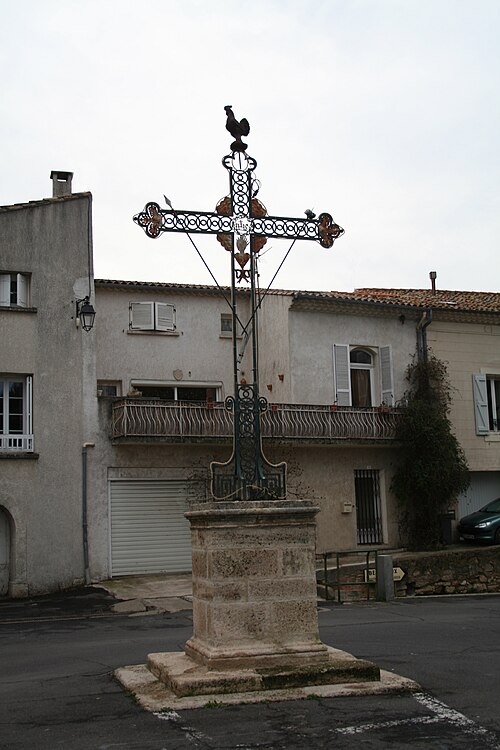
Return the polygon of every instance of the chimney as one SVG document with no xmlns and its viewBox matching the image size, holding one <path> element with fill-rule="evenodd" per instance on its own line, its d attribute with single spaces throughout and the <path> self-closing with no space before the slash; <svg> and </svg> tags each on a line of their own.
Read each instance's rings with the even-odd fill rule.
<svg viewBox="0 0 500 750">
<path fill-rule="evenodd" d="M 436 271 L 432 271 L 429 273 L 429 277 L 431 281 L 431 285 L 432 291 L 434 294 L 436 291 L 436 283 L 437 273 Z"/>
<path fill-rule="evenodd" d="M 53 185 L 53 189 L 52 198 L 60 197 L 66 195 L 70 195 L 72 192 L 72 184 L 73 172 L 62 171 L 58 170 L 53 170 L 50 175 Z"/>
</svg>

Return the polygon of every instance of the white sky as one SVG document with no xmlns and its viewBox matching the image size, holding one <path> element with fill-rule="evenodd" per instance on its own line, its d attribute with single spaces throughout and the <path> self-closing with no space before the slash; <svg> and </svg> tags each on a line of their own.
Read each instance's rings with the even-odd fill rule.
<svg viewBox="0 0 500 750">
<path fill-rule="evenodd" d="M 237 117 L 250 120 L 249 153 L 257 159 L 262 199 L 271 215 L 302 216 L 305 208 L 329 212 L 347 233 L 328 251 L 311 242 L 297 243 L 273 286 L 282 288 L 351 290 L 362 286 L 429 287 L 429 270 L 438 271 L 438 288 L 499 291 L 500 181 L 500 0 L 127 0 L 0 0 L 0 62 L 3 70 L 0 101 L 0 206 L 51 196 L 50 170 L 74 171 L 73 190 L 90 190 L 94 197 L 94 261 L 96 277 L 194 283 L 213 283 L 187 238 L 166 233 L 153 242 L 131 220 L 151 199 L 163 204 L 164 192 L 178 209 L 211 210 L 228 191 L 227 173 L 220 162 L 232 139 L 225 129 L 224 105 L 231 104 Z M 229 257 L 214 237 L 197 236 L 196 241 L 221 284 L 229 283 Z M 262 284 L 267 283 L 288 248 L 288 242 L 271 240 L 261 262 Z"/>
</svg>

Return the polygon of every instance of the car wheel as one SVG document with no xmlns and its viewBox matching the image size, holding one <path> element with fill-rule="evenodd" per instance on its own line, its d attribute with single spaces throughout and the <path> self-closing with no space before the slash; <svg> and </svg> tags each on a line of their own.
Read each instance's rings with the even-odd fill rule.
<svg viewBox="0 0 500 750">
<path fill-rule="evenodd" d="M 496 529 L 496 530 L 494 538 L 494 543 L 500 545 L 500 527 Z"/>
</svg>

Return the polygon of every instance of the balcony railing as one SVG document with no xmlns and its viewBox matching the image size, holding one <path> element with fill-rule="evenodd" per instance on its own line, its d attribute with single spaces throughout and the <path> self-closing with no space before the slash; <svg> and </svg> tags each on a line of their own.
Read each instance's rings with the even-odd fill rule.
<svg viewBox="0 0 500 750">
<path fill-rule="evenodd" d="M 5 435 L 1 434 L 0 437 L 0 451 L 19 452 L 33 452 L 33 435 L 9 434 Z"/>
<path fill-rule="evenodd" d="M 263 438 L 293 442 L 306 441 L 330 442 L 355 441 L 387 441 L 394 440 L 397 425 L 402 413 L 402 409 L 381 407 L 364 408 L 279 404 L 270 404 L 267 411 L 262 415 L 261 425 Z M 111 436 L 113 440 L 179 442 L 192 440 L 227 439 L 232 437 L 232 414 L 226 410 L 223 403 L 192 403 L 134 398 L 124 398 L 113 403 Z"/>
</svg>

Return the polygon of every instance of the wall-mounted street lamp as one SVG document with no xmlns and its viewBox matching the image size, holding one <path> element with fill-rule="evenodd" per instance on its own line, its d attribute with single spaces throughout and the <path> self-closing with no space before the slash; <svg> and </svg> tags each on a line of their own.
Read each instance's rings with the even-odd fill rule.
<svg viewBox="0 0 500 750">
<path fill-rule="evenodd" d="M 84 297 L 84 298 L 76 300 L 76 325 L 77 327 L 81 326 L 83 330 L 88 332 L 93 328 L 96 312 L 91 304 L 88 296 Z"/>
</svg>

